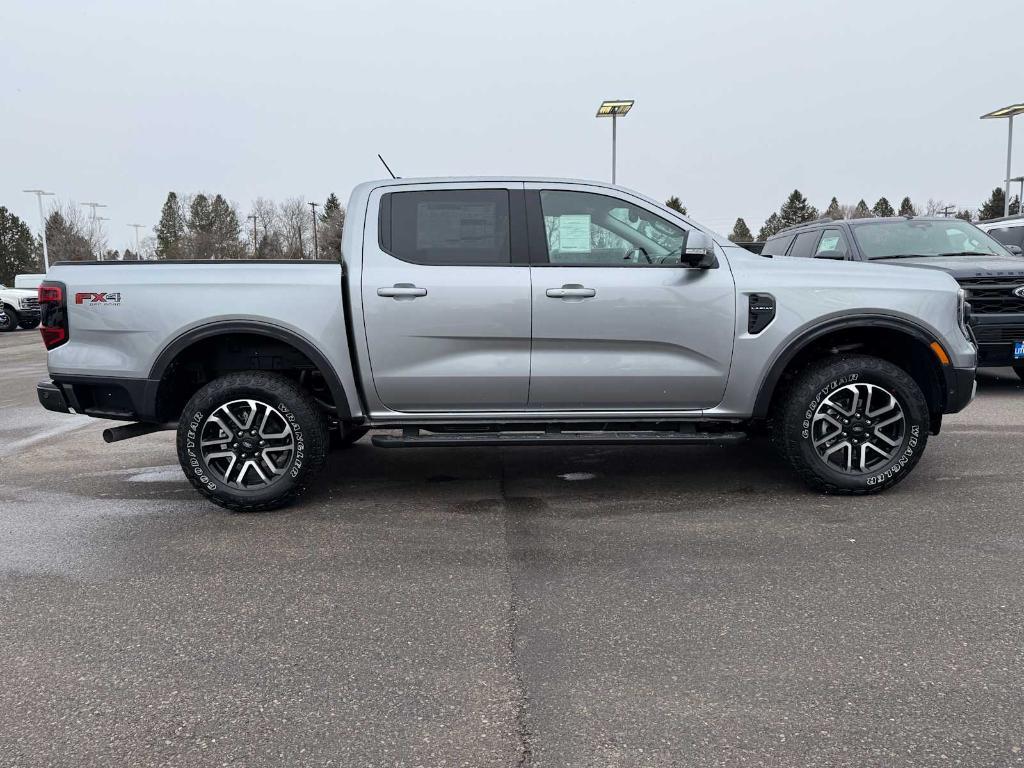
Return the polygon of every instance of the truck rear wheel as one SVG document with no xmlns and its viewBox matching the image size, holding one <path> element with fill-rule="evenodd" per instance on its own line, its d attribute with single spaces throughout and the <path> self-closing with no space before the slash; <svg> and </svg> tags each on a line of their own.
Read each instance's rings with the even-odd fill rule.
<svg viewBox="0 0 1024 768">
<path fill-rule="evenodd" d="M 323 465 L 327 450 L 326 424 L 313 399 L 290 380 L 279 375 L 255 371 L 225 375 L 203 386 L 186 405 L 177 429 L 177 449 L 180 463 L 191 484 L 202 494 L 218 505 L 237 512 L 265 511 L 286 505 L 302 492 L 307 484 Z"/>
<path fill-rule="evenodd" d="M 773 421 L 772 438 L 781 453 L 810 487 L 821 492 L 839 494 L 867 494 L 882 491 L 898 483 L 913 470 L 924 451 L 929 433 L 929 409 L 923 394 L 914 379 L 902 369 L 882 359 L 860 355 L 851 355 L 815 362 L 803 371 L 785 394 Z"/>
</svg>

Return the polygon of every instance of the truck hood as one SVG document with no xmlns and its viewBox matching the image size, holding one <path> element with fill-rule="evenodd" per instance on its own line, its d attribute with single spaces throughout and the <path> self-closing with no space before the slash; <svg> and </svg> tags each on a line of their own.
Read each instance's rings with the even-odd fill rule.
<svg viewBox="0 0 1024 768">
<path fill-rule="evenodd" d="M 11 299 L 35 298 L 38 295 L 36 290 L 5 288 L 0 290 L 0 294 L 6 298 Z"/>
<path fill-rule="evenodd" d="M 1024 257 L 1009 255 L 987 255 L 985 256 L 945 256 L 881 259 L 874 259 L 869 263 L 897 266 L 906 266 L 943 271 L 957 279 L 993 275 L 1024 275 Z"/>
</svg>

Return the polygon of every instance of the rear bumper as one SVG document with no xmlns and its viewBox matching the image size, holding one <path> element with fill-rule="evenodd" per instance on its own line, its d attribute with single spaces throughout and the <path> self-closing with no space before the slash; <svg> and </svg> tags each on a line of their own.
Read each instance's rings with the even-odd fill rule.
<svg viewBox="0 0 1024 768">
<path fill-rule="evenodd" d="M 70 413 L 70 407 L 63 391 L 58 385 L 51 381 L 42 381 L 37 384 L 37 396 L 40 403 L 45 409 L 56 412 L 63 413 Z"/>
<path fill-rule="evenodd" d="M 976 368 L 961 368 L 947 367 L 946 372 L 946 405 L 943 413 L 956 413 L 962 410 L 973 401 L 976 393 Z"/>
<path fill-rule="evenodd" d="M 48 410 L 63 413 L 73 412 L 100 418 L 129 421 L 156 422 L 155 397 L 159 382 L 154 380 L 79 376 L 59 376 L 54 379 L 41 381 L 37 386 L 37 396 L 41 405 Z"/>
</svg>

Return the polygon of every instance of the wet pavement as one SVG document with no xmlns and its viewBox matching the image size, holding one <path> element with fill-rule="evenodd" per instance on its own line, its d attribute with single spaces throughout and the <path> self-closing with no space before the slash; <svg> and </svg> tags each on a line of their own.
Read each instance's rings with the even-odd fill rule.
<svg viewBox="0 0 1024 768">
<path fill-rule="evenodd" d="M 1024 387 L 1008 372 L 984 377 L 977 403 L 947 421 L 912 477 L 884 496 L 857 499 L 823 497 L 803 489 L 760 440 L 729 448 L 646 447 L 378 450 L 365 443 L 335 454 L 314 490 L 289 510 L 259 515 L 232 515 L 199 499 L 178 472 L 170 433 L 107 445 L 99 437 L 103 422 L 47 413 L 35 404 L 34 382 L 45 374 L 45 357 L 36 332 L 0 334 L 0 766 L 66 765 L 603 766 L 1013 765 L 1024 763 L 1024 575 L 1024 508 L 1020 492 L 1024 438 Z"/>
</svg>

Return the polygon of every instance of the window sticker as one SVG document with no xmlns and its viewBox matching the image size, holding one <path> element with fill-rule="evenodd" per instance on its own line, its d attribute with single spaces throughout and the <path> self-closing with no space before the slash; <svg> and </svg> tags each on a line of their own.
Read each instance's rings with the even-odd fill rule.
<svg viewBox="0 0 1024 768">
<path fill-rule="evenodd" d="M 558 227 L 559 237 L 559 250 L 564 253 L 569 252 L 579 253 L 591 251 L 591 216 L 587 214 L 572 214 L 570 215 L 560 215 Z"/>
<path fill-rule="evenodd" d="M 839 242 L 839 235 L 834 236 L 823 236 L 819 245 L 818 249 L 818 253 L 836 250 Z"/>
</svg>

